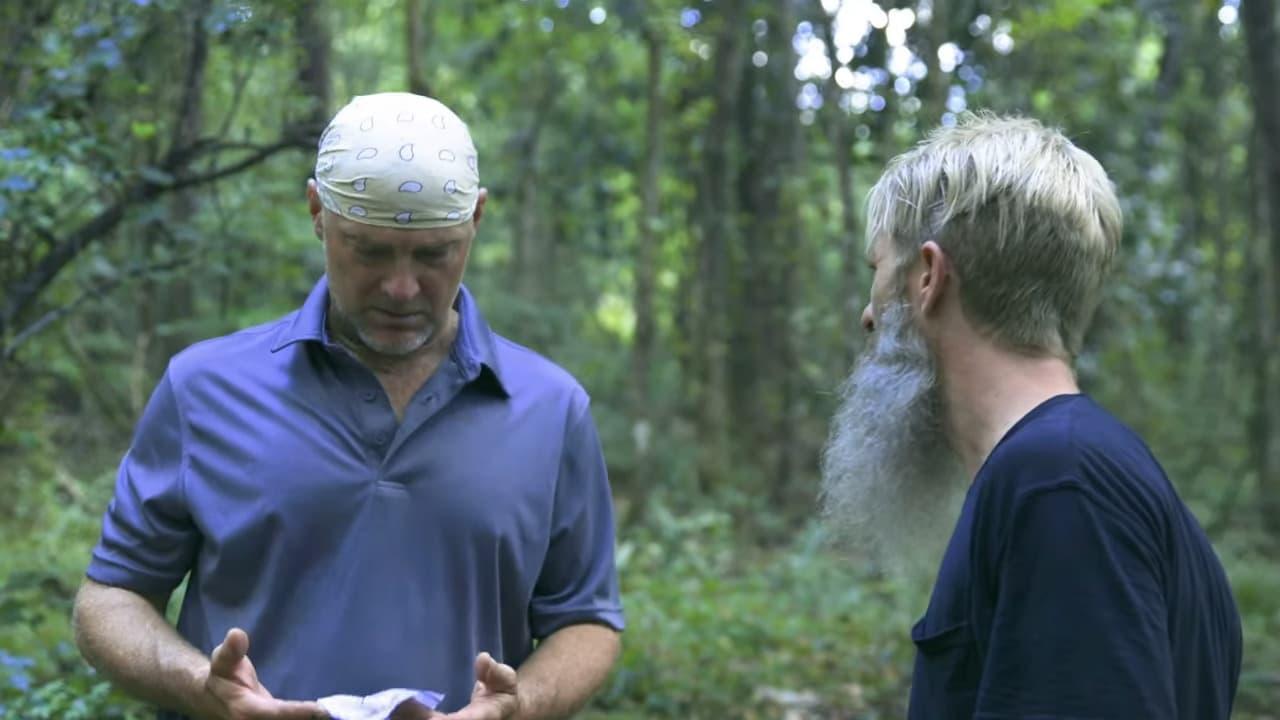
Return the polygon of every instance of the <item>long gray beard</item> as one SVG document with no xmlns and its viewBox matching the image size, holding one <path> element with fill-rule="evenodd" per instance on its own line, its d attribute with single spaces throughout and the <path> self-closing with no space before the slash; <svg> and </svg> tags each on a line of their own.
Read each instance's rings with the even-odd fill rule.
<svg viewBox="0 0 1280 720">
<path fill-rule="evenodd" d="M 965 485 L 963 467 L 945 436 L 943 396 L 935 362 L 905 303 L 886 308 L 870 348 L 863 353 L 841 389 L 841 402 L 833 418 L 828 441 L 823 453 L 821 499 L 823 518 L 838 540 L 863 547 L 889 568 L 913 575 L 933 571 L 952 528 Z"/>
</svg>

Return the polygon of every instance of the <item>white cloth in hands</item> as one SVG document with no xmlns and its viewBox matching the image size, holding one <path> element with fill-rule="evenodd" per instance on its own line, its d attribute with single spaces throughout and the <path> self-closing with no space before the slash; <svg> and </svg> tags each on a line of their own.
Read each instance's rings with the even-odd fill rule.
<svg viewBox="0 0 1280 720">
<path fill-rule="evenodd" d="M 394 688 L 363 697 L 352 695 L 333 695 L 317 700 L 322 708 L 335 720 L 389 720 L 396 709 L 405 702 L 415 701 L 433 710 L 443 698 L 442 693 L 399 688 Z"/>
</svg>

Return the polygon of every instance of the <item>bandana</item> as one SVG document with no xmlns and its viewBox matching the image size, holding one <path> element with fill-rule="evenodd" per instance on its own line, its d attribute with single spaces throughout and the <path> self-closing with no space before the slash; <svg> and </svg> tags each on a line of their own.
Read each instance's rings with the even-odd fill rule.
<svg viewBox="0 0 1280 720">
<path fill-rule="evenodd" d="M 408 93 L 385 93 L 356 97 L 337 113 L 321 136 L 315 171 L 319 197 L 325 208 L 355 222 L 381 226 L 417 229 L 453 226 L 472 219 L 479 189 L 477 155 L 467 126 L 448 107 L 434 99 Z"/>
</svg>

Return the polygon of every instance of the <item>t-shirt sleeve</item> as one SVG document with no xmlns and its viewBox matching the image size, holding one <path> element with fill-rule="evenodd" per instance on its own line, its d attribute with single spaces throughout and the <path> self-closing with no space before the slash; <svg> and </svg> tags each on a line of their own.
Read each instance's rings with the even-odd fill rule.
<svg viewBox="0 0 1280 720">
<path fill-rule="evenodd" d="M 1000 554 L 989 567 L 996 590 L 996 607 L 987 644 L 975 719 L 984 720 L 1175 717 L 1168 629 L 1160 569 L 1149 559 L 1146 536 L 1133 526 L 1136 521 L 1108 513 L 1084 488 L 1069 482 L 1035 492 L 1018 503 Z"/>
<path fill-rule="evenodd" d="M 113 496 L 104 515 L 102 533 L 87 570 L 88 577 L 103 584 L 122 587 L 144 594 L 167 596 L 178 585 L 189 570 L 199 542 L 199 534 L 187 510 L 182 484 L 185 462 L 183 421 L 170 375 L 166 373 L 153 393 L 135 432 L 133 443 L 121 463 Z"/>
<path fill-rule="evenodd" d="M 604 458 L 593 419 L 585 400 L 568 422 L 560 471 L 555 494 L 550 544 L 535 587 L 530 609 L 531 628 L 535 637 L 543 638 L 568 624 L 599 623 L 622 631 L 624 624 L 614 557 L 615 534 L 611 495 Z"/>
</svg>

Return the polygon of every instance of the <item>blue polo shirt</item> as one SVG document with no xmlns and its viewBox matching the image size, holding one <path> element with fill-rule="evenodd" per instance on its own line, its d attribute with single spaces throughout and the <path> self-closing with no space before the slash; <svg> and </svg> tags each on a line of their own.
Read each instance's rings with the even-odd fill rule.
<svg viewBox="0 0 1280 720">
<path fill-rule="evenodd" d="M 942 564 L 926 614 L 911 632 L 917 648 L 909 717 L 918 720 L 1228 720 L 1241 664 L 1241 625 L 1226 576 L 1208 540 L 1141 439 L 1084 395 L 1061 395 L 1041 404 L 1013 427 L 991 453 L 972 484 Z"/>
<path fill-rule="evenodd" d="M 272 323 L 197 344 L 174 357 L 145 410 L 120 472 L 87 573 L 95 581 L 150 595 L 167 595 L 191 573 L 177 628 L 183 637 L 208 654 L 233 625 L 249 632 L 251 658 L 264 685 L 279 699 L 311 699 L 337 693 L 363 695 L 398 686 L 446 692 L 441 710 L 454 711 L 468 702 L 474 682 L 473 657 L 483 650 L 516 667 L 533 651 L 534 642 L 571 623 L 598 623 L 621 630 L 624 625 L 614 562 L 614 523 L 605 465 L 585 391 L 569 374 L 544 358 L 491 332 L 465 287 L 455 304 L 461 322 L 450 356 L 416 394 L 399 423 L 375 376 L 324 331 L 328 285 L 322 277 L 300 310 Z"/>
</svg>

